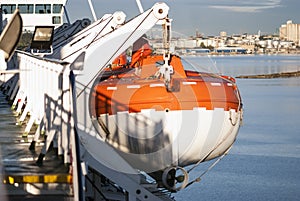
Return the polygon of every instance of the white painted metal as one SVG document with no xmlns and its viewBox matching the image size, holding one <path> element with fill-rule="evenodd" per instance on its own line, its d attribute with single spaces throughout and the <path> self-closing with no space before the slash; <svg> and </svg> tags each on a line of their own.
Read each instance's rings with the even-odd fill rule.
<svg viewBox="0 0 300 201">
<path fill-rule="evenodd" d="M 45 94 L 58 100 L 62 90 L 58 88 L 59 82 L 59 76 L 63 71 L 64 67 L 57 62 L 56 63 L 44 60 L 41 60 L 38 58 L 24 54 L 18 54 L 19 59 L 20 61 L 19 65 L 20 73 L 20 88 L 16 97 L 14 101 L 14 105 L 18 104 L 17 113 L 21 113 L 21 109 L 24 104 L 26 98 L 26 106 L 22 116 L 21 121 L 24 120 L 28 111 L 30 114 L 30 120 L 31 126 L 29 123 L 25 130 L 25 134 L 29 132 L 33 123 L 40 123 L 44 115 L 45 108 L 44 104 Z M 51 79 L 48 78 L 51 77 Z"/>
<path fill-rule="evenodd" d="M 92 3 L 92 0 L 88 0 L 89 6 L 92 13 L 92 15 L 94 19 L 94 21 L 97 21 L 97 17 Z"/>
<path fill-rule="evenodd" d="M 70 37 L 74 36 L 76 34 L 88 26 L 92 22 L 88 19 L 87 18 L 80 20 L 76 20 L 74 23 L 70 24 L 64 24 L 58 28 L 54 30 L 54 36 L 52 45 L 53 49 L 53 51 L 57 51 L 57 49 L 59 49 L 70 41 Z"/>
<path fill-rule="evenodd" d="M 63 7 L 65 6 L 67 0 L 1 0 L 0 3 L 1 8 L 2 6 L 11 5 L 12 9 L 16 9 L 20 5 L 30 5 L 34 6 L 32 12 L 25 13 L 21 13 L 22 18 L 23 22 L 23 30 L 32 31 L 34 31 L 34 27 L 37 25 L 42 25 L 53 26 L 57 27 L 62 25 L 63 23 L 63 17 L 64 11 Z M 36 13 L 35 10 L 36 5 L 50 5 L 50 10 L 43 13 Z M 8 10 L 7 13 L 3 12 L 3 21 L 6 22 L 11 18 L 13 10 Z M 59 4 L 63 6 L 61 12 L 59 13 L 54 13 L 53 10 L 53 5 L 59 5 Z M 55 21 L 55 19 L 60 19 L 60 21 Z"/>
<path fill-rule="evenodd" d="M 93 121 L 95 117 L 91 117 L 89 113 L 89 97 L 94 80 L 99 74 L 103 68 L 111 62 L 116 57 L 123 52 L 153 26 L 160 20 L 167 16 L 168 12 L 167 4 L 161 3 L 154 5 L 152 8 L 133 19 L 127 23 L 108 34 L 104 35 L 93 43 L 89 44 L 88 48 L 84 50 L 85 53 L 83 71 L 78 75 L 76 80 L 77 96 L 77 110 L 80 115 L 78 115 L 78 127 L 80 136 L 85 147 L 94 158 L 98 161 L 104 161 L 108 162 L 107 165 L 113 169 L 129 173 L 135 174 L 136 170 L 133 169 L 125 163 L 122 166 L 119 159 L 111 157 L 104 159 L 99 153 L 99 148 L 106 145 L 102 145 L 103 141 L 95 129 Z M 102 59 L 98 59 L 100 54 Z"/>
<path fill-rule="evenodd" d="M 119 112 L 115 115 L 111 115 L 105 114 L 100 117 L 105 126 L 107 127 L 111 135 L 107 141 L 121 151 L 120 153 L 135 168 L 144 170 L 146 172 L 152 172 L 164 169 L 171 166 L 179 166 L 183 167 L 202 160 L 208 160 L 221 155 L 232 145 L 236 137 L 239 128 L 240 112 L 236 112 L 235 110 L 225 111 L 222 109 L 207 110 L 204 108 L 194 108 L 193 110 L 171 111 L 157 111 L 153 109 L 142 110 L 140 113 Z M 153 139 L 156 138 L 155 144 L 144 143 L 146 139 Z M 132 144 L 128 137 L 140 140 L 138 144 Z M 143 154 L 134 153 L 138 149 L 148 153 Z M 100 127 L 99 131 L 106 135 Z M 155 163 L 152 162 L 155 157 Z"/>
<path fill-rule="evenodd" d="M 70 63 L 74 62 L 77 57 L 83 52 L 87 49 L 91 52 L 91 47 L 105 35 L 115 30 L 119 26 L 124 23 L 126 15 L 122 12 L 116 12 L 113 14 L 108 14 L 104 15 L 101 19 L 93 23 L 86 29 L 84 29 L 71 38 L 71 40 L 67 41 L 68 43 L 62 46 L 55 49 L 53 55 L 50 56 L 53 58 L 60 59 Z"/>
<path fill-rule="evenodd" d="M 25 103 L 26 98 L 26 109 L 30 114 L 30 122 L 41 122 L 40 126 L 46 127 L 46 135 L 53 139 L 55 135 L 59 135 L 62 140 L 58 144 L 61 151 L 65 156 L 65 161 L 69 162 L 70 158 L 66 157 L 70 148 L 66 145 L 72 145 L 72 153 L 74 153 L 74 135 L 75 129 L 78 133 L 81 141 L 82 159 L 87 161 L 88 165 L 93 168 L 128 192 L 127 199 L 125 195 L 123 200 L 168 200 L 168 198 L 156 192 L 156 195 L 142 186 L 142 182 L 146 182 L 141 176 L 139 171 L 133 168 L 110 146 L 97 134 L 93 125 L 92 119 L 89 115 L 88 97 L 93 80 L 106 65 L 127 48 L 161 19 L 167 16 L 168 8 L 165 4 L 160 3 L 134 19 L 123 25 L 125 21 L 125 16 L 122 12 L 118 12 L 112 15 L 106 16 L 82 32 L 76 35 L 81 41 L 72 41 L 74 46 L 70 45 L 65 46 L 56 56 L 63 61 L 44 59 L 22 52 L 17 52 L 18 60 L 20 86 L 14 102 L 18 103 L 18 107 L 20 114 L 22 112 L 21 108 Z M 70 87 L 68 74 L 69 76 L 71 69 L 82 70 L 76 80 L 77 100 L 70 98 Z M 49 145 L 50 139 L 46 144 L 42 156 Z M 75 53 L 77 57 L 73 57 L 67 53 Z M 38 139 L 39 132 L 36 132 L 35 139 Z M 83 186 L 76 186 L 75 190 L 79 189 Z M 74 162 L 73 167 L 80 162 Z M 68 52 L 69 49 L 76 52 Z M 79 200 L 80 196 L 74 199 Z M 77 104 L 77 108 L 72 106 Z M 74 172 L 74 177 L 78 172 Z M 101 60 L 98 59 L 101 54 Z M 89 37 L 93 34 L 94 37 Z"/>
<path fill-rule="evenodd" d="M 74 67 L 76 63 L 83 64 L 83 68 L 80 72 L 76 79 L 76 86 L 78 97 L 77 102 L 78 120 L 78 131 L 87 150 L 99 161 L 105 161 L 99 155 L 99 147 L 104 146 L 95 129 L 89 113 L 89 106 L 88 101 L 90 90 L 94 80 L 105 66 L 109 64 L 113 59 L 123 52 L 147 31 L 155 25 L 160 20 L 166 17 L 169 9 L 167 5 L 163 3 L 157 3 L 152 8 L 133 19 L 127 23 L 123 24 L 125 20 L 125 14 L 121 12 L 117 12 L 112 15 L 106 15 L 102 18 L 74 36 L 70 42 L 59 50 L 54 52 L 53 57 L 74 64 L 70 65 Z M 120 166 L 120 157 L 117 161 L 113 160 L 108 164 L 114 168 L 129 169 L 125 171 L 136 174 L 137 172 L 125 163 Z M 92 143 L 99 141 L 100 144 L 92 146 L 87 144 L 89 136 L 92 136 Z M 113 157 L 105 159 L 107 160 L 114 159 Z"/>
<path fill-rule="evenodd" d="M 22 52 L 17 52 L 18 62 L 19 60 L 18 66 L 20 69 L 19 75 L 20 83 L 20 88 L 15 99 L 19 106 L 23 105 L 23 101 L 19 103 L 19 99 L 26 99 L 26 105 L 21 117 L 25 116 L 30 112 L 30 118 L 25 130 L 26 135 L 28 133 L 31 127 L 34 122 L 40 123 L 45 114 L 45 120 L 41 125 L 42 127 L 45 123 L 47 127 L 46 129 L 48 137 L 39 158 L 41 162 L 51 142 L 54 141 L 56 134 L 58 139 L 62 139 L 58 143 L 58 149 L 60 154 L 64 156 L 64 162 L 67 164 L 74 163 L 72 166 L 74 200 L 83 200 L 82 195 L 79 193 L 82 188 L 78 179 L 81 178 L 80 168 L 78 171 L 76 164 L 78 163 L 76 155 L 77 151 L 75 146 L 76 142 L 74 138 L 75 133 L 74 124 L 74 116 L 72 106 L 73 97 L 71 94 L 70 78 L 69 77 L 70 71 L 66 65 L 64 65 L 58 61 L 44 59 Z M 39 132 L 36 132 L 35 141 L 37 141 L 39 137 Z M 18 88 L 17 84 L 14 86 Z M 12 84 L 10 87 L 14 87 Z"/>
<path fill-rule="evenodd" d="M 143 8 L 140 0 L 136 0 L 137 5 L 141 14 L 142 12 L 143 14 L 144 10 Z"/>
<path fill-rule="evenodd" d="M 82 51 L 74 53 L 78 56 L 74 63 L 84 62 L 83 69 L 76 78 L 77 100 L 77 127 L 79 136 L 83 147 L 81 150 L 86 150 L 87 152 L 83 154 L 82 158 L 88 162 L 90 166 L 126 190 L 129 195 L 129 200 L 161 200 L 165 198 L 156 196 L 141 185 L 141 179 L 138 171 L 130 166 L 117 152 L 102 139 L 95 129 L 94 118 L 89 115 L 89 98 L 94 79 L 98 76 L 102 69 L 112 61 L 116 57 L 123 52 L 146 32 L 156 24 L 160 20 L 166 17 L 168 13 L 168 7 L 165 3 L 154 4 L 152 8 L 123 25 L 123 21 L 119 12 L 102 21 L 98 26 L 104 26 L 100 33 L 95 34 L 88 26 L 87 30 L 91 33 L 85 32 L 79 33 L 78 38 L 82 37 L 82 41 L 73 44 L 69 51 L 62 47 L 61 55 L 69 53 L 71 57 L 62 57 L 65 61 L 69 61 L 75 58 L 70 50 Z M 87 45 L 80 49 L 72 47 L 81 46 L 87 41 Z M 115 28 L 111 30 L 111 24 L 113 24 Z M 115 17 L 117 21 L 114 23 Z M 75 37 L 74 42 L 77 41 Z M 83 40 L 85 38 L 88 40 Z"/>
</svg>

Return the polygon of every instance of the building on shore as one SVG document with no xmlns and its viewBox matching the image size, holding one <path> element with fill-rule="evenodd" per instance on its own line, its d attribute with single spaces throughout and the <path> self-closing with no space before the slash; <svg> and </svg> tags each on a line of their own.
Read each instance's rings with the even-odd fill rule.
<svg viewBox="0 0 300 201">
<path fill-rule="evenodd" d="M 300 46 L 300 24 L 295 24 L 291 21 L 293 20 L 289 20 L 285 23 L 287 24 L 282 24 L 280 28 L 279 29 L 279 36 L 281 40 L 292 41 L 298 46 Z"/>
</svg>

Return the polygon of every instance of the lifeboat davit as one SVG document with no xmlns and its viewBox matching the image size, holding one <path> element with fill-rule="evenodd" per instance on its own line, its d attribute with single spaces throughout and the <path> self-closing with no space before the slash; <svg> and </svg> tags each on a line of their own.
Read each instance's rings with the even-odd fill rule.
<svg viewBox="0 0 300 201">
<path fill-rule="evenodd" d="M 242 111 L 242 104 L 238 89 L 234 78 L 203 72 L 185 70 L 180 57 L 175 55 L 170 55 L 169 64 L 172 68 L 170 83 L 166 84 L 164 78 L 157 76 L 157 72 L 163 67 L 165 59 L 163 55 L 152 55 L 149 51 L 146 55 L 144 49 L 139 53 L 139 59 L 132 59 L 133 63 L 122 66 L 119 61 L 124 61 L 124 55 L 116 60 L 117 65 L 107 68 L 95 82 L 90 97 L 90 114 L 98 123 L 96 127 L 101 136 L 125 158 L 133 167 L 146 172 L 169 189 L 174 190 L 168 179 L 178 168 L 184 171 L 183 167 L 203 162 L 223 155 L 231 147 L 235 140 L 240 126 Z"/>
</svg>

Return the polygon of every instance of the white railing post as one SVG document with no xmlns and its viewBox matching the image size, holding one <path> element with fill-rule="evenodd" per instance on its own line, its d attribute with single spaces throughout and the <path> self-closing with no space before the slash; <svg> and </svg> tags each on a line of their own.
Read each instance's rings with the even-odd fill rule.
<svg viewBox="0 0 300 201">
<path fill-rule="evenodd" d="M 76 100 L 76 96 L 73 92 L 74 82 L 74 76 L 72 73 L 73 85 L 70 81 L 70 72 L 68 64 L 63 64 L 58 61 L 48 60 L 40 58 L 24 53 L 19 52 L 18 55 L 20 71 L 20 88 L 14 101 L 18 106 L 17 110 L 21 113 L 21 117 L 23 121 L 29 112 L 30 118 L 23 135 L 26 136 L 34 122 L 40 125 L 38 129 L 35 133 L 34 138 L 29 148 L 34 151 L 35 147 L 35 142 L 40 138 L 40 129 L 45 129 L 46 141 L 37 161 L 36 160 L 37 165 L 43 165 L 43 159 L 50 145 L 50 143 L 56 141 L 58 150 L 58 154 L 63 156 L 64 162 L 65 164 L 72 165 L 74 200 L 79 201 L 83 200 L 82 182 L 82 178 L 79 151 L 78 137 L 75 129 L 76 115 L 76 103 L 72 103 Z M 22 108 L 24 108 L 24 104 L 26 104 L 24 109 L 22 114 Z"/>
</svg>

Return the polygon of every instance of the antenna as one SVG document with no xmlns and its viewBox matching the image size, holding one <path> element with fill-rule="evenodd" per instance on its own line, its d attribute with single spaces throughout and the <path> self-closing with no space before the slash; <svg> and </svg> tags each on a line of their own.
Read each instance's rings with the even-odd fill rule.
<svg viewBox="0 0 300 201">
<path fill-rule="evenodd" d="M 92 3 L 92 0 L 88 0 L 89 5 L 94 19 L 94 21 L 97 21 L 97 17 Z"/>
<path fill-rule="evenodd" d="M 140 1 L 141 0 L 136 0 L 136 2 L 138 6 L 140 13 L 143 13 L 144 11 L 144 10 Z"/>
<path fill-rule="evenodd" d="M 66 3 L 63 7 L 65 16 L 68 23 L 68 24 L 72 24 L 70 22 L 70 20 L 66 6 L 67 2 Z"/>
</svg>

